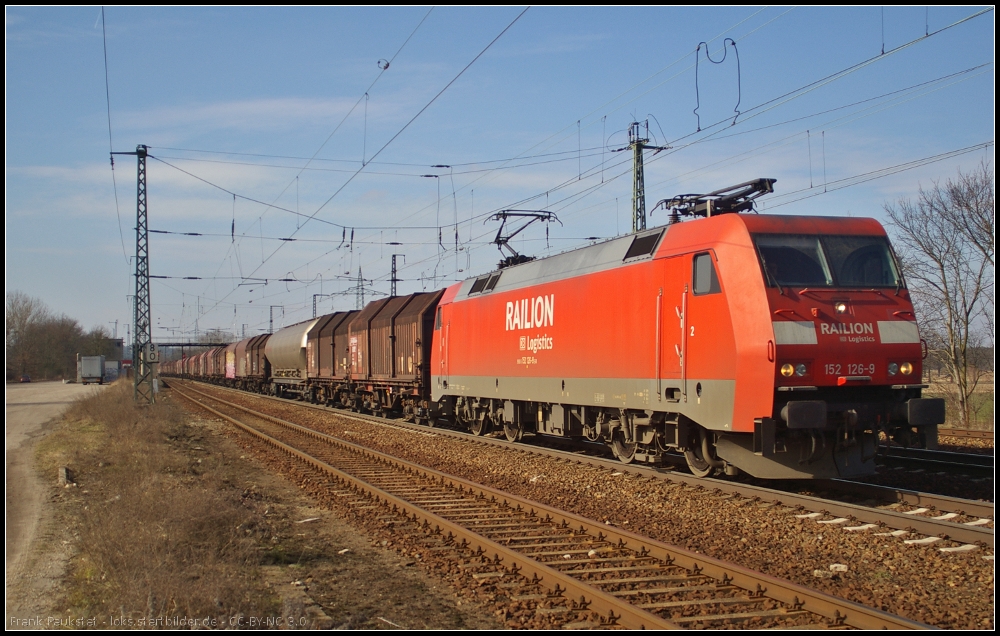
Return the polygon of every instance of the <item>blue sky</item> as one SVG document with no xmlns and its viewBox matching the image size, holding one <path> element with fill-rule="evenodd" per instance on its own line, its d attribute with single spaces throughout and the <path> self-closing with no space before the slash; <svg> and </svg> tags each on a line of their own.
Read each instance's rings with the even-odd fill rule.
<svg viewBox="0 0 1000 636">
<path fill-rule="evenodd" d="M 972 7 L 743 8 L 532 8 L 518 18 L 524 8 L 112 8 L 105 11 L 111 134 L 115 152 L 148 144 L 149 229 L 183 234 L 150 233 L 150 273 L 159 277 L 151 285 L 155 341 L 186 339 L 213 327 L 248 335 L 267 329 L 272 305 L 276 328 L 311 317 L 315 293 L 321 313 L 354 307 L 359 266 L 371 294 L 389 292 L 390 254 L 400 254 L 399 293 L 434 289 L 493 269 L 501 254 L 491 242 L 498 227 L 487 215 L 508 208 L 552 210 L 562 222 L 529 227 L 513 244 L 521 253 L 546 256 L 631 230 L 631 163 L 625 147 L 630 121 L 649 122 L 650 142 L 671 148 L 646 155 L 647 209 L 676 194 L 709 191 L 758 177 L 777 178 L 776 193 L 761 199 L 763 213 L 882 216 L 882 206 L 994 157 L 995 73 L 995 13 Z M 6 8 L 6 289 L 24 291 L 88 327 L 130 322 L 136 186 L 135 157 L 117 156 L 112 181 L 101 8 Z M 646 222 L 661 225 L 666 216 L 658 210 Z"/>
</svg>

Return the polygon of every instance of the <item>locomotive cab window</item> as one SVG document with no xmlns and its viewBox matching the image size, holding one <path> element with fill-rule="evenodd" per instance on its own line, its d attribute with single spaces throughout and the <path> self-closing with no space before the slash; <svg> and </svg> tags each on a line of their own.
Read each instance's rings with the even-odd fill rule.
<svg viewBox="0 0 1000 636">
<path fill-rule="evenodd" d="M 436 331 L 441 329 L 442 323 L 442 309 L 439 305 L 436 312 L 436 317 L 434 330 Z"/>
<path fill-rule="evenodd" d="M 885 237 L 871 236 L 829 236 L 822 239 L 838 286 L 848 287 L 895 287 L 899 282 L 899 276 Z"/>
<path fill-rule="evenodd" d="M 754 236 L 766 283 L 771 286 L 862 287 L 895 287 L 902 284 L 895 261 L 884 236 L 820 236 L 772 234 Z"/>
<path fill-rule="evenodd" d="M 756 243 L 768 285 L 797 286 L 831 286 L 833 283 L 818 236 L 792 235 L 757 235 Z"/>
<path fill-rule="evenodd" d="M 695 295 L 701 295 L 717 293 L 721 291 L 719 282 L 715 268 L 709 253 L 695 255 L 693 262 L 693 289 Z"/>
</svg>

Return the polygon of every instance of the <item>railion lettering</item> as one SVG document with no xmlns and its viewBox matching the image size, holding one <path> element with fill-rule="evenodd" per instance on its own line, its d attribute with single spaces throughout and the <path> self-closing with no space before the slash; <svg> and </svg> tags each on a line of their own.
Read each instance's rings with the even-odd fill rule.
<svg viewBox="0 0 1000 636">
<path fill-rule="evenodd" d="M 510 301 L 506 303 L 505 321 L 506 331 L 549 327 L 554 325 L 554 294 L 546 296 L 538 296 L 534 298 L 526 298 L 515 301 Z"/>
<path fill-rule="evenodd" d="M 820 324 L 820 332 L 824 335 L 863 335 L 874 334 L 874 328 L 872 323 L 828 323 L 824 322 Z"/>
</svg>

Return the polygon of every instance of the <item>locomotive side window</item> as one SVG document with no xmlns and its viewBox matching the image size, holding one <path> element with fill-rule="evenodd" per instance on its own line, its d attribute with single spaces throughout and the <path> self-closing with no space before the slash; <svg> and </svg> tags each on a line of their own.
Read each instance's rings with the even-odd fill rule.
<svg viewBox="0 0 1000 636">
<path fill-rule="evenodd" d="M 818 236 L 792 235 L 780 235 L 758 235 L 755 240 L 765 273 L 765 277 L 769 285 L 808 286 L 831 286 L 834 282 L 827 266 L 822 247 Z"/>
<path fill-rule="evenodd" d="M 823 238 L 825 250 L 838 285 L 845 287 L 895 287 L 899 282 L 899 277 L 886 240 L 882 237 L 872 236 L 828 236 Z"/>
<path fill-rule="evenodd" d="M 502 272 L 493 275 L 490 277 L 488 282 L 485 287 L 485 291 L 492 291 L 496 286 L 499 280 Z"/>
<path fill-rule="evenodd" d="M 481 292 L 486 285 L 489 277 L 487 275 L 476 280 L 469 292 L 470 296 L 472 294 Z"/>
<path fill-rule="evenodd" d="M 623 260 L 627 260 L 643 256 L 648 256 L 654 252 L 663 234 L 662 229 L 660 232 L 639 237 L 634 238 Z"/>
<path fill-rule="evenodd" d="M 467 295 L 469 295 L 491 291 L 495 288 L 501 276 L 502 272 L 501 272 L 481 277 L 476 280 Z"/>
<path fill-rule="evenodd" d="M 442 323 L 442 308 L 439 306 L 436 313 L 436 317 L 434 330 L 436 331 L 441 329 Z"/>
<path fill-rule="evenodd" d="M 710 253 L 695 255 L 693 263 L 693 289 L 695 295 L 700 295 L 718 293 L 721 291 L 719 282 Z"/>
</svg>

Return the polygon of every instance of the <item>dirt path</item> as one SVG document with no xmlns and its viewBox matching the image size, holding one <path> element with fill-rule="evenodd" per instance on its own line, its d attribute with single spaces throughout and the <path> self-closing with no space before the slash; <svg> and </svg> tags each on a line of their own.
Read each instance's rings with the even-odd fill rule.
<svg viewBox="0 0 1000 636">
<path fill-rule="evenodd" d="M 37 442 L 49 432 L 56 418 L 66 410 L 74 400 L 104 387 L 85 386 L 50 382 L 6 385 L 6 428 L 5 441 L 6 465 L 6 626 L 35 626 L 16 622 L 40 617 L 45 620 L 52 589 L 62 573 L 63 559 L 54 559 L 33 553 L 31 548 L 46 518 L 46 489 L 42 476 L 38 475 L 34 466 L 34 448 Z"/>
</svg>

